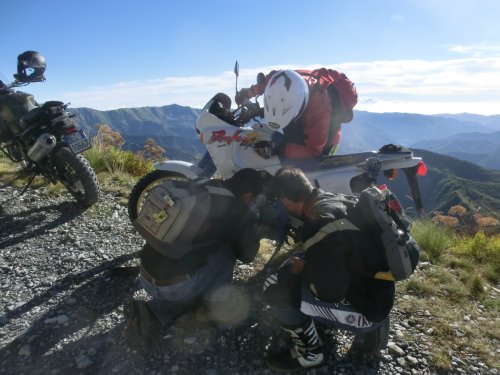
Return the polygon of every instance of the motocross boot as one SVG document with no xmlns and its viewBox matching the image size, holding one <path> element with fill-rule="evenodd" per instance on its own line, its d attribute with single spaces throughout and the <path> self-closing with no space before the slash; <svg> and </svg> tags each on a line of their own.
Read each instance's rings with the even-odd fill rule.
<svg viewBox="0 0 500 375">
<path fill-rule="evenodd" d="M 376 357 L 380 356 L 380 351 L 386 348 L 388 341 L 389 336 L 390 320 L 388 316 L 381 325 L 374 330 L 363 334 L 357 334 L 354 338 L 348 351 L 348 354 L 357 355 L 367 356 L 372 357 Z"/>
<path fill-rule="evenodd" d="M 321 350 L 321 342 L 314 324 L 314 320 L 310 319 L 298 326 L 292 327 L 282 327 L 282 329 L 290 335 L 293 343 L 291 348 L 283 351 L 279 351 L 269 354 L 266 360 L 267 366 L 275 371 L 282 372 L 293 372 L 321 366 L 325 361 L 325 356 Z"/>
</svg>

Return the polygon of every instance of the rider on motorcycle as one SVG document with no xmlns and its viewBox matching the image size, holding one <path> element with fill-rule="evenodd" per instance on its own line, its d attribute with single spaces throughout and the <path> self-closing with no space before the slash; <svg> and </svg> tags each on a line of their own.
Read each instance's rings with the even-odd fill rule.
<svg viewBox="0 0 500 375">
<path fill-rule="evenodd" d="M 331 83 L 324 80 L 322 74 L 333 71 L 322 68 L 314 71 L 300 70 L 296 71 L 292 70 L 271 71 L 265 79 L 249 88 L 240 90 L 236 95 L 235 100 L 238 105 L 245 100 L 264 93 L 264 117 L 267 123 L 284 133 L 276 132 L 273 136 L 272 142 L 262 142 L 256 147 L 256 151 L 263 157 L 278 155 L 286 158 L 301 159 L 317 158 L 323 155 L 333 155 L 340 141 L 341 133 L 340 123 L 349 122 L 352 118 L 352 108 L 356 104 L 357 95 L 353 84 L 349 99 L 345 102 L 340 91 L 341 98 L 338 106 L 334 108 L 331 90 L 327 89 Z M 350 107 L 348 111 L 344 111 L 344 107 Z M 348 79 L 342 73 L 341 78 Z M 344 112 L 351 115 L 344 117 Z"/>
</svg>

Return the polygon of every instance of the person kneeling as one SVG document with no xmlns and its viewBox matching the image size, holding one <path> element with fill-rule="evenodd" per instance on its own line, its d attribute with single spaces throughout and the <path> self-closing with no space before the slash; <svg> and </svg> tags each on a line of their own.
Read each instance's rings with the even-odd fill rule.
<svg viewBox="0 0 500 375">
<path fill-rule="evenodd" d="M 370 244 L 358 230 L 349 227 L 347 219 L 345 227 L 325 232 L 325 224 L 336 222 L 340 226 L 346 216 L 350 200 L 347 195 L 327 193 L 312 186 L 310 182 L 300 169 L 292 167 L 284 167 L 276 173 L 271 191 L 287 211 L 291 215 L 304 221 L 300 239 L 303 244 L 303 252 L 286 260 L 277 271 L 268 276 L 264 284 L 264 298 L 281 324 L 282 330 L 289 334 L 293 342 L 293 346 L 284 351 L 276 351 L 268 354 L 266 364 L 274 370 L 288 372 L 321 366 L 326 359 L 321 347 L 321 341 L 315 326 L 316 321 L 331 327 L 354 332 L 356 336 L 349 351 L 370 355 L 375 355 L 386 346 L 388 338 L 389 314 L 394 303 L 395 285 L 392 281 L 376 280 L 367 269 L 367 265 L 362 253 L 363 247 L 369 248 Z"/>
<path fill-rule="evenodd" d="M 140 280 L 143 287 L 152 298 L 148 302 L 130 298 L 124 303 L 124 314 L 126 318 L 128 331 L 133 335 L 145 339 L 162 325 L 166 325 L 187 310 L 197 306 L 206 307 L 205 318 L 224 324 L 232 324 L 245 317 L 244 302 L 240 293 L 230 286 L 232 280 L 234 267 L 237 259 L 246 264 L 254 260 L 259 248 L 259 238 L 256 227 L 257 217 L 250 209 L 250 203 L 262 190 L 263 179 L 259 173 L 251 169 L 243 169 L 227 180 L 209 180 L 206 184 L 228 194 L 210 194 L 210 207 L 203 223 L 194 224 L 198 218 L 192 217 L 185 221 L 192 231 L 196 224 L 198 229 L 191 241 L 193 248 L 180 258 L 168 257 L 159 251 L 147 240 L 140 254 Z"/>
</svg>

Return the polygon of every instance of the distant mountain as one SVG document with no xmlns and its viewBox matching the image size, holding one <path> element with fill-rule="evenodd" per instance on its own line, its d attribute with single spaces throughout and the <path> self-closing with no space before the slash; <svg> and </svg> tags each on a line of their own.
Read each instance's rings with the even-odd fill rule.
<svg viewBox="0 0 500 375">
<path fill-rule="evenodd" d="M 477 123 L 483 125 L 487 127 L 492 131 L 500 131 L 500 115 L 494 115 L 488 116 L 472 114 L 462 113 L 464 114 L 443 114 L 439 115 L 440 117 L 454 119 L 462 121 L 467 121 Z"/>
<path fill-rule="evenodd" d="M 105 124 L 119 132 L 126 141 L 124 148 L 134 151 L 142 149 L 146 139 L 151 138 L 159 145 L 166 148 L 166 154 L 168 158 L 192 161 L 199 158 L 206 150 L 204 145 L 199 141 L 194 126 L 200 110 L 177 105 L 169 105 L 161 107 L 152 107 L 130 108 L 106 111 L 101 111 L 88 108 L 71 109 L 78 114 L 77 120 L 78 125 L 87 130 L 90 135 L 95 134 L 96 125 Z"/>
<path fill-rule="evenodd" d="M 456 134 L 446 138 L 435 140 L 427 140 L 414 143 L 411 147 L 429 150 L 434 152 L 451 156 L 464 160 L 472 162 L 486 168 L 495 169 L 500 170 L 500 131 L 490 133 L 466 133 Z"/>
<path fill-rule="evenodd" d="M 340 153 L 348 153 L 374 149 L 378 149 L 382 144 L 395 143 L 409 147 L 417 142 L 432 139 L 445 138 L 460 133 L 474 132 L 491 133 L 491 127 L 482 123 L 469 120 L 467 117 L 463 119 L 447 117 L 401 113 L 375 113 L 356 111 L 352 123 L 342 124 L 342 139 L 340 147 Z M 489 116 L 494 118 L 490 123 L 500 128 L 500 116 Z"/>
</svg>

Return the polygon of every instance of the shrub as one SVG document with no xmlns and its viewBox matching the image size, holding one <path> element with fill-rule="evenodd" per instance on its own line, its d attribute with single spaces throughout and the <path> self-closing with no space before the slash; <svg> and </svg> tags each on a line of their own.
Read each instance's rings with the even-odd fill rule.
<svg viewBox="0 0 500 375">
<path fill-rule="evenodd" d="M 460 238 L 453 247 L 453 251 L 459 254 L 462 254 L 471 258 L 480 263 L 487 263 L 494 266 L 496 269 L 500 269 L 500 236 L 497 235 L 488 237 L 482 232 L 477 232 L 474 236 L 470 237 L 466 236 L 461 236 Z"/>
<path fill-rule="evenodd" d="M 128 151 L 124 151 L 112 146 L 102 147 L 104 146 L 94 146 L 93 148 L 86 151 L 85 156 L 95 171 L 97 173 L 101 172 L 118 173 L 127 173 L 133 176 L 141 176 L 152 170 L 153 166 L 151 161 L 146 161 L 140 156 Z"/>
<path fill-rule="evenodd" d="M 436 225 L 431 220 L 419 220 L 414 222 L 412 230 L 412 234 L 422 250 L 426 253 L 430 261 L 437 262 L 445 250 L 451 243 L 451 234 L 446 228 Z"/>
</svg>

